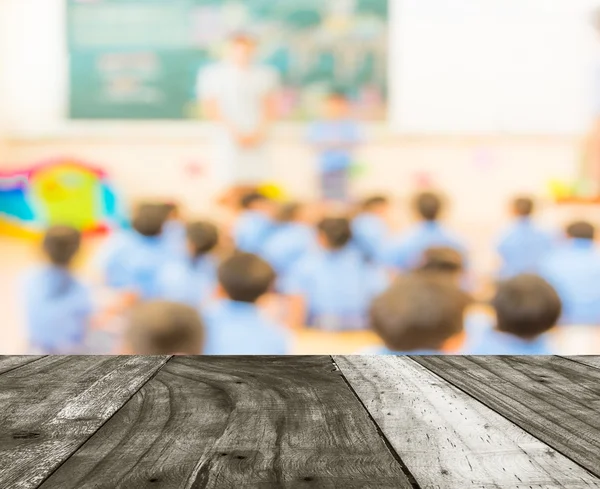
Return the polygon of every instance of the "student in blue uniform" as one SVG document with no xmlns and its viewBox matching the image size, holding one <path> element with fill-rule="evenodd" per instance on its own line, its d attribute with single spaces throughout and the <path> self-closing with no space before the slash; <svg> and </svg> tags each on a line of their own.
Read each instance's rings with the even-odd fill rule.
<svg viewBox="0 0 600 489">
<path fill-rule="evenodd" d="M 538 226 L 534 221 L 532 217 L 534 210 L 534 203 L 531 198 L 521 197 L 514 200 L 512 207 L 512 211 L 515 220 L 503 233 L 498 242 L 497 249 L 502 261 L 499 274 L 501 279 L 506 279 L 524 273 L 537 273 L 539 265 L 544 256 L 550 252 L 555 242 L 555 236 Z"/>
<path fill-rule="evenodd" d="M 285 327 L 276 324 L 267 318 L 257 305 L 258 301 L 272 289 L 276 276 L 274 270 L 267 262 L 254 254 L 238 253 L 223 262 L 218 270 L 219 285 L 216 292 L 220 300 L 204 310 L 203 316 L 206 327 L 206 336 L 205 355 L 284 355 L 290 353 L 290 339 Z"/>
<path fill-rule="evenodd" d="M 183 258 L 174 258 L 164 264 L 157 277 L 157 294 L 161 299 L 187 304 L 194 307 L 206 304 L 213 297 L 217 283 L 217 258 L 213 255 L 219 241 L 219 235 L 217 227 L 209 222 L 197 221 L 189 224 L 186 231 L 187 241 L 187 255 Z"/>
<path fill-rule="evenodd" d="M 568 226 L 566 230 L 567 238 L 566 242 L 546 256 L 540 265 L 540 275 L 546 279 L 557 291 L 563 304 L 563 313 L 560 324 L 585 325 L 600 325 L 600 254 L 596 248 L 594 240 L 596 231 L 593 225 L 584 221 L 579 221 Z"/>
<path fill-rule="evenodd" d="M 125 302 L 134 302 L 138 299 L 151 299 L 157 296 L 156 280 L 158 272 L 169 256 L 165 249 L 161 234 L 166 217 L 163 204 L 149 203 L 140 205 L 136 210 L 132 220 L 132 228 L 121 232 L 111 237 L 98 258 L 100 268 L 103 274 L 106 285 L 123 293 L 126 298 Z"/>
<path fill-rule="evenodd" d="M 456 285 L 433 274 L 409 273 L 398 278 L 391 287 L 372 301 L 370 312 L 370 326 L 380 337 L 385 346 L 362 351 L 362 354 L 427 355 L 453 354 L 460 350 L 464 342 L 464 314 L 470 302 L 470 297 Z"/>
<path fill-rule="evenodd" d="M 442 199 L 437 194 L 430 192 L 424 192 L 417 195 L 414 200 L 413 206 L 420 222 L 407 232 L 394 239 L 386 249 L 384 256 L 386 264 L 399 271 L 406 271 L 414 269 L 420 261 L 423 253 L 428 248 L 441 246 L 453 248 L 462 253 L 466 264 L 467 260 L 467 251 L 465 245 L 458 237 L 439 222 L 440 215 L 443 209 Z"/>
<path fill-rule="evenodd" d="M 325 330 L 354 330 L 366 328 L 368 307 L 372 298 L 385 289 L 388 283 L 384 270 L 367 262 L 359 251 L 351 244 L 352 236 L 350 222 L 344 218 L 326 218 L 318 224 L 318 248 L 304 256 L 294 267 L 282 284 L 282 292 L 290 297 L 291 307 L 290 317 L 293 327 L 309 326 Z"/>
<path fill-rule="evenodd" d="M 72 263 L 80 247 L 81 235 L 76 229 L 64 226 L 55 226 L 47 230 L 43 240 L 43 250 L 48 262 L 32 270 L 25 277 L 23 290 L 26 321 L 28 332 L 30 353 L 51 354 L 78 354 L 85 353 L 85 343 L 87 334 L 91 325 L 93 306 L 90 290 L 74 276 L 71 270 Z"/>
<path fill-rule="evenodd" d="M 179 206 L 175 203 L 169 202 L 164 205 L 166 216 L 162 231 L 162 238 L 168 253 L 172 254 L 173 256 L 182 257 L 187 256 L 186 223 L 182 220 Z"/>
<path fill-rule="evenodd" d="M 266 242 L 260 254 L 275 270 L 279 278 L 285 276 L 299 259 L 316 245 L 316 233 L 313 226 L 311 210 L 308 205 L 300 203 L 287 203 L 280 208 L 277 218 L 277 226 Z"/>
<path fill-rule="evenodd" d="M 473 315 L 468 317 L 466 322 L 467 338 L 463 353 L 471 355 L 545 355 L 552 354 L 548 333 L 557 323 L 561 314 L 561 302 L 557 293 L 549 283 L 537 275 L 522 274 L 500 283 L 492 302 L 495 311 L 496 321 L 485 315 Z"/>
<path fill-rule="evenodd" d="M 199 355 L 203 353 L 205 331 L 201 318 L 197 309 L 187 305 L 165 301 L 150 301 L 136 305 L 128 316 L 122 346 L 122 354 L 131 355 Z"/>
<path fill-rule="evenodd" d="M 248 253 L 259 253 L 275 228 L 275 224 L 273 220 L 274 208 L 273 202 L 268 198 L 259 192 L 253 192 L 242 197 L 241 202 L 242 211 L 234 226 L 233 232 L 234 244 L 238 250 Z"/>
<path fill-rule="evenodd" d="M 352 220 L 352 228 L 353 240 L 355 244 L 362 252 L 367 260 L 374 262 L 381 262 L 384 245 L 388 242 L 389 238 L 388 216 L 390 208 L 389 200 L 383 196 L 375 196 L 365 200 L 362 204 L 360 213 Z"/>
</svg>

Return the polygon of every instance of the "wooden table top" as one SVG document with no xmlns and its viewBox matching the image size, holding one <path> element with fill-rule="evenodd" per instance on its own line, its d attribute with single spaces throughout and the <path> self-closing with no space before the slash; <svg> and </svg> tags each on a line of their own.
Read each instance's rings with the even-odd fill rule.
<svg viewBox="0 0 600 489">
<path fill-rule="evenodd" d="M 388 357 L 378 356 L 200 357 L 79 356 L 0 357 L 0 488 L 122 488 L 354 488 L 435 489 L 500 488 L 600 488 L 600 357 Z"/>
</svg>

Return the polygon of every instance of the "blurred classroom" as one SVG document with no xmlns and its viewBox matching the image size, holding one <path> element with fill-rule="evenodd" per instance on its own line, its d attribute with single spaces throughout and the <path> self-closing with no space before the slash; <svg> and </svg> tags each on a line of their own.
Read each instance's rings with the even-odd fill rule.
<svg viewBox="0 0 600 489">
<path fill-rule="evenodd" d="M 569 225 L 578 221 L 600 226 L 600 123 L 600 38 L 594 16 L 597 0 L 559 0 L 313 0 L 174 0 L 143 3 L 133 0 L 0 0 L 0 308 L 3 317 L 0 332 L 0 354 L 32 353 L 22 281 L 30 269 L 45 263 L 41 238 L 52 225 L 68 225 L 82 232 L 82 244 L 70 271 L 91 288 L 95 306 L 104 308 L 109 291 L 96 258 L 119 233 L 129 233 L 137 205 L 149 202 L 176 203 L 183 222 L 208 221 L 215 223 L 225 247 L 237 244 L 235 231 L 244 213 L 222 203 L 223 179 L 214 118 L 204 104 L 200 74 L 226 56 L 231 42 L 249 37 L 256 46 L 256 62 L 278 75 L 273 87 L 273 112 L 260 157 L 265 178 L 252 190 L 277 208 L 294 201 L 318 206 L 318 220 L 348 215 L 350 224 L 360 201 L 383 195 L 389 202 L 385 249 L 415 227 L 414 198 L 420 193 L 439 194 L 445 204 L 440 219 L 464 244 L 471 292 L 474 297 L 471 313 L 495 317 L 491 303 L 502 262 L 497 241 L 514 222 L 513 199 L 524 195 L 535 202 L 534 222 L 559 237 L 557 248 L 580 236 L 564 236 Z M 341 96 L 346 117 L 361 134 L 348 143 L 347 186 L 341 205 L 325 199 L 321 141 L 311 133 L 318 121 L 327 120 L 327 102 Z M 390 346 L 367 324 L 357 329 L 306 327 L 289 328 L 292 354 L 350 354 Z M 600 323 L 570 324 L 560 320 L 548 333 L 552 354 L 600 354 Z M 275 310 L 273 322 L 286 323 L 286 293 L 270 293 L 265 315 Z M 384 259 L 378 265 L 393 277 L 410 272 L 409 267 L 395 267 Z M 98 346 L 95 353 L 119 353 L 119 349 Z M 573 299 L 558 286 L 554 285 L 564 303 Z M 591 270 L 600 260 L 590 255 Z M 267 239 L 255 248 L 260 256 Z M 597 234 L 590 237 L 596 254 Z"/>
</svg>

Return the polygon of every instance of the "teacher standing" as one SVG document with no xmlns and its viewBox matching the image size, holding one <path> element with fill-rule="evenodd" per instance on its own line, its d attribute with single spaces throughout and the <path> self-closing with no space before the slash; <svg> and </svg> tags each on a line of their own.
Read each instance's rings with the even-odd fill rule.
<svg viewBox="0 0 600 489">
<path fill-rule="evenodd" d="M 237 33 L 230 37 L 224 59 L 202 70 L 198 76 L 198 93 L 205 116 L 215 123 L 214 147 L 215 151 L 215 175 L 219 186 L 219 190 L 233 192 L 237 189 L 255 187 L 265 183 L 269 176 L 269 167 L 265 152 L 265 145 L 269 131 L 269 127 L 275 115 L 274 96 L 278 87 L 278 76 L 275 70 L 255 62 L 255 55 L 257 46 L 256 39 L 248 33 Z"/>
</svg>

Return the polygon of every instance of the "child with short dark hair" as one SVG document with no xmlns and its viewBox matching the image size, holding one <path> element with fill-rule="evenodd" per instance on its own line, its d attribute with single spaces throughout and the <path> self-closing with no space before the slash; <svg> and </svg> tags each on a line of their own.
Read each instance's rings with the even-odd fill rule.
<svg viewBox="0 0 600 489">
<path fill-rule="evenodd" d="M 309 142 L 314 148 L 317 153 L 320 181 L 321 198 L 327 201 L 340 202 L 347 202 L 350 197 L 350 172 L 354 157 L 354 153 L 362 138 L 359 124 L 350 118 L 348 98 L 345 93 L 338 91 L 332 91 L 326 98 L 323 109 L 323 119 L 315 122 L 310 126 L 308 138 Z"/>
<path fill-rule="evenodd" d="M 411 273 L 399 277 L 390 288 L 373 300 L 370 309 L 370 327 L 381 337 L 385 347 L 363 352 L 367 354 L 424 355 L 436 355 L 448 353 L 454 353 L 460 349 L 464 341 L 463 318 L 471 299 L 457 285 L 429 274 Z"/>
<path fill-rule="evenodd" d="M 45 354 L 76 354 L 85 352 L 85 341 L 91 325 L 93 306 L 90 289 L 77 279 L 72 272 L 72 264 L 80 248 L 82 234 L 74 228 L 66 226 L 53 226 L 47 230 L 43 239 L 42 249 L 46 257 L 47 263 L 30 271 L 25 277 L 23 293 L 30 352 Z"/>
<path fill-rule="evenodd" d="M 550 252 L 554 244 L 554 237 L 549 233 L 535 224 L 532 217 L 535 207 L 533 199 L 526 197 L 519 197 L 512 202 L 512 213 L 515 220 L 500 238 L 497 249 L 502 261 L 499 276 L 504 279 L 524 273 L 537 273 L 540 262 L 546 254 Z"/>
<path fill-rule="evenodd" d="M 259 192 L 252 192 L 242 197 L 241 202 L 242 211 L 234 226 L 233 235 L 235 246 L 241 251 L 248 253 L 259 253 L 274 229 L 273 215 L 274 211 L 274 203 L 266 196 Z"/>
<path fill-rule="evenodd" d="M 345 218 L 330 217 L 322 220 L 318 226 L 318 246 L 299 261 L 282 283 L 282 291 L 290 297 L 292 310 L 290 315 L 293 327 L 309 326 L 327 330 L 355 330 L 367 328 L 367 312 L 371 299 L 386 288 L 388 282 L 385 272 L 375 265 L 367 262 L 352 243 L 352 232 L 349 220 Z"/>
<path fill-rule="evenodd" d="M 388 197 L 376 195 L 367 199 L 362 203 L 360 212 L 353 219 L 352 224 L 353 240 L 356 245 L 362 252 L 367 260 L 373 262 L 382 262 L 382 255 L 384 247 L 388 240 L 390 231 L 388 225 L 390 207 L 390 203 Z"/>
<path fill-rule="evenodd" d="M 447 278 L 457 285 L 461 286 L 463 282 L 464 264 L 462 255 L 455 249 L 447 247 L 432 247 L 424 251 L 421 262 L 415 271 L 420 273 L 424 273 L 441 277 Z"/>
<path fill-rule="evenodd" d="M 566 230 L 566 242 L 557 247 L 546 256 L 540 265 L 540 275 L 546 279 L 557 291 L 563 304 L 562 324 L 583 325 L 600 325 L 600 319 L 600 256 L 595 244 L 595 227 L 588 222 L 578 221 L 569 225 Z"/>
<path fill-rule="evenodd" d="M 496 316 L 495 325 L 490 325 L 491 319 L 487 316 L 479 315 L 470 317 L 467 321 L 468 339 L 464 349 L 466 354 L 479 355 L 546 355 L 552 353 L 547 334 L 557 323 L 560 317 L 562 308 L 560 298 L 552 286 L 539 276 L 530 274 L 521 274 L 499 284 L 495 296 L 492 301 Z"/>
<path fill-rule="evenodd" d="M 276 278 L 275 272 L 268 263 L 256 255 L 247 253 L 237 253 L 222 263 L 218 270 L 218 290 L 219 301 L 204 311 L 204 317 L 207 330 L 207 341 L 205 353 L 215 355 L 283 355 L 289 353 L 289 342 L 287 333 L 283 327 L 273 323 L 263 315 L 256 303 L 271 290 Z"/>
<path fill-rule="evenodd" d="M 204 327 L 198 311 L 192 307 L 182 304 L 164 301 L 149 301 L 135 306 L 130 313 L 128 318 L 124 336 L 123 353 L 134 355 L 198 355 L 203 353 L 204 333 Z"/>
<path fill-rule="evenodd" d="M 219 242 L 219 233 L 217 228 L 213 223 L 204 221 L 196 221 L 187 225 L 186 232 L 187 251 L 185 257 L 176 257 L 164 264 L 157 277 L 158 296 L 163 299 L 187 304 L 193 307 L 204 305 L 211 300 L 217 286 L 217 260 L 213 253 Z"/>
<path fill-rule="evenodd" d="M 413 208 L 420 222 L 406 233 L 396 238 L 387 248 L 385 255 L 385 263 L 399 271 L 406 271 L 414 269 L 422 259 L 423 252 L 428 248 L 441 246 L 453 248 L 461 253 L 465 262 L 467 261 L 467 251 L 462 241 L 453 233 L 440 223 L 440 218 L 444 205 L 442 198 L 438 194 L 431 192 L 423 192 L 416 195 L 413 200 Z"/>
</svg>

